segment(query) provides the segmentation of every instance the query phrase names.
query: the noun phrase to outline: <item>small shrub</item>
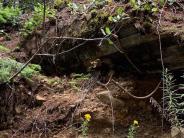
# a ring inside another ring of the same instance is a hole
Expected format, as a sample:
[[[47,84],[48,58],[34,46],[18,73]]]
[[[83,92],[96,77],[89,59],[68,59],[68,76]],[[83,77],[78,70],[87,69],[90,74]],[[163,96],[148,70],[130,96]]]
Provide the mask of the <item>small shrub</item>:
[[[66,1],[64,0],[54,0],[54,4],[57,8],[58,7],[66,3]]]
[[[159,1],[155,2],[156,1],[145,1],[143,2],[139,0],[138,1],[136,0],[130,0],[130,5],[132,6],[133,10],[138,11],[145,11],[149,13],[154,13],[159,11]]]
[[[104,6],[102,5],[108,4],[109,1],[107,0],[92,0],[96,6]]]
[[[41,25],[41,24],[43,21],[44,6],[40,4],[39,4],[35,7],[32,17],[25,22],[23,26],[22,32],[20,33],[24,36],[27,36],[28,35],[40,25]],[[54,18],[55,16],[55,10],[48,7],[47,7],[45,12],[46,12],[45,14],[46,18]]]
[[[1,8],[0,13],[0,25],[8,24],[12,24],[13,26],[18,24],[20,13],[21,15],[21,10],[19,8],[9,7],[4,7],[6,8],[0,7]]]
[[[82,124],[81,128],[82,134],[84,137],[88,135],[87,134],[89,129],[89,123],[91,120],[91,115],[89,114],[85,114],[83,123]]]
[[[129,129],[128,130],[128,134],[127,138],[135,138],[135,136],[137,129],[139,126],[138,127],[138,122],[139,121],[135,120],[134,119],[133,124],[131,124]]]
[[[16,61],[12,59],[0,59],[0,82],[7,82],[11,76],[12,75],[16,72],[20,70],[22,68],[23,64]],[[29,65],[24,69],[21,71],[20,76],[27,78],[30,78],[36,74],[38,74],[41,69],[41,67],[39,65],[31,64]]]

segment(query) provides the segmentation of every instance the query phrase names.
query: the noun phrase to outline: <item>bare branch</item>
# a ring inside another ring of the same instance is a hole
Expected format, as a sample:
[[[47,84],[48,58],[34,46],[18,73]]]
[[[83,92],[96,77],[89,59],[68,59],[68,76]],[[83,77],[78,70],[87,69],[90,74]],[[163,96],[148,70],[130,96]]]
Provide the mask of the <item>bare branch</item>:
[[[23,69],[25,69],[32,60],[36,55],[44,46],[44,45],[48,40],[42,44],[38,49],[27,62],[23,65],[21,69],[14,74],[9,78],[9,81],[12,81],[15,77],[19,75]]]
[[[99,41],[107,39],[106,40],[108,39],[106,38],[85,38],[71,37],[63,36],[61,37],[45,37],[48,39],[65,39],[78,40],[91,41],[95,41],[99,40]]]
[[[119,83],[112,79],[112,82],[122,90],[124,90],[122,91],[126,93],[133,98],[138,99],[146,99],[152,96],[158,89],[161,83],[161,81],[159,82],[153,91],[149,94],[148,95],[139,97],[140,96],[136,96],[130,93],[119,84]]]

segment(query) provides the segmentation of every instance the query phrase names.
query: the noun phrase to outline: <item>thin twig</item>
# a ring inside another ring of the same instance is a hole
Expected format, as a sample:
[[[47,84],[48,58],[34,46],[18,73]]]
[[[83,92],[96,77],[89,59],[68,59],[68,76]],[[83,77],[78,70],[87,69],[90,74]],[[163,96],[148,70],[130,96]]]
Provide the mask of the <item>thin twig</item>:
[[[99,81],[97,81],[97,84],[104,86],[104,87],[108,85],[111,81],[114,74],[113,70],[112,72],[111,70],[109,80],[108,79],[107,83],[102,83]]]
[[[65,39],[78,40],[91,41],[103,40],[106,38],[85,38],[75,37],[71,37],[63,36],[61,37],[45,37],[48,39]]]
[[[45,45],[44,45],[48,40],[42,44],[38,49],[27,62],[23,65],[21,69],[14,74],[9,78],[8,82],[12,81],[16,76],[20,74],[23,69],[25,69],[32,60],[37,54]]]
[[[59,53],[53,54],[48,54],[50,53],[46,54],[48,53],[42,54],[37,54],[35,55],[41,56],[45,56],[54,57],[60,55],[60,56],[67,53],[72,51],[78,48],[84,44],[85,43],[82,43],[78,45],[74,47],[73,47],[70,49],[63,51]]]
[[[43,28],[45,31],[45,25],[46,13],[46,0],[43,0],[43,5],[44,3],[43,7],[44,5],[43,14]]]
[[[162,68],[162,76],[164,76],[164,72],[165,70],[163,58],[162,47],[161,37],[160,32],[161,21],[163,12],[165,7],[167,3],[167,0],[166,0],[162,8],[161,9],[158,20],[157,29],[156,27],[158,36],[159,44],[160,56]],[[164,119],[164,104],[165,104],[163,99],[162,108],[163,110],[162,115],[163,113],[162,118],[162,132],[163,134]],[[162,85],[163,89],[163,98],[164,98],[165,94],[164,96],[164,77],[163,78],[163,85],[162,83],[163,87]]]
[[[107,89],[109,98],[110,100],[111,105],[112,119],[112,129],[114,134],[115,130],[115,124],[114,111],[112,99],[112,95],[110,89],[109,91],[108,85],[111,81],[114,74],[113,70],[112,72],[111,70],[109,80],[108,80],[106,84],[105,82],[105,84],[98,81],[97,80],[97,84],[101,85]]]
[[[140,69],[136,66],[128,56],[126,53],[121,50],[120,49],[117,45],[116,47],[116,44],[113,43],[114,48],[120,52],[120,53],[124,55],[127,60],[131,65],[137,72],[142,73]],[[117,41],[120,46],[120,43],[118,39],[116,38]]]

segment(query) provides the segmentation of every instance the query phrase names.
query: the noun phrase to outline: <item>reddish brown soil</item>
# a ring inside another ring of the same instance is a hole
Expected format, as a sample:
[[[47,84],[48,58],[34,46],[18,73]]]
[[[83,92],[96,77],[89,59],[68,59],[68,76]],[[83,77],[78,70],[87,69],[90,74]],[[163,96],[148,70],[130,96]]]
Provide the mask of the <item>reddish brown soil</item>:
[[[16,138],[22,137],[26,138],[31,136],[36,138],[42,135],[42,137],[51,137],[60,138],[64,137],[69,138],[82,137],[80,133],[81,131],[80,125],[84,118],[84,114],[89,113],[92,117],[89,127],[89,131],[88,133],[90,138],[96,137],[97,138],[109,137],[110,138],[125,138],[128,132],[127,130],[130,124],[132,124],[133,120],[139,120],[139,127],[137,131],[137,138],[143,138],[148,136],[152,136],[153,138],[157,138],[161,136],[161,119],[159,115],[149,102],[149,100],[136,100],[128,97],[120,92],[122,91],[111,83],[107,86],[113,95],[119,97],[118,95],[122,94],[122,95],[121,99],[126,102],[125,106],[120,108],[114,109],[110,105],[103,102],[97,97],[98,93],[106,90],[105,88],[99,85],[95,85],[93,89],[87,93],[86,97],[79,107],[75,108],[76,103],[78,103],[85,93],[82,91],[75,90],[69,83],[72,79],[63,79],[64,82],[62,82],[62,78],[55,78],[55,80],[61,80],[61,82],[55,81],[52,85],[48,84],[49,78],[45,77],[41,77],[40,81],[36,80],[38,85],[39,81],[41,86],[36,90],[35,98],[36,96],[40,102],[39,106],[32,107],[19,105],[16,108],[19,113],[16,118],[20,118],[14,123],[13,131],[8,131],[8,134],[3,134],[9,136],[18,137]],[[135,78],[135,76],[128,75],[127,77],[115,79],[130,92],[131,92],[137,95],[145,95],[155,88],[155,84],[159,81],[157,77],[153,76],[146,77],[140,78]],[[115,121],[115,130],[114,135],[112,129],[112,121],[114,117]],[[157,100],[158,95],[160,90],[154,96]],[[79,88],[85,82],[79,82]],[[113,109],[113,117],[112,115],[112,108]]]

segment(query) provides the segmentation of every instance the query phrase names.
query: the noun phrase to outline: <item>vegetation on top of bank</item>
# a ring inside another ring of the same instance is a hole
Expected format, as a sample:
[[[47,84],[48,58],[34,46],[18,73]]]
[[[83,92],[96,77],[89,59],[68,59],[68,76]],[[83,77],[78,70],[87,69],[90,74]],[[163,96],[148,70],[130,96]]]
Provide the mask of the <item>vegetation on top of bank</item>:
[[[0,26],[7,24],[10,24],[14,26],[18,24],[19,18],[21,14],[21,12],[20,8],[9,7],[5,7],[3,8],[0,4],[0,10],[1,8],[0,13]]]
[[[44,19],[43,20],[44,12],[44,6],[41,4],[37,4],[34,9],[32,16],[26,21],[25,22],[23,26],[22,32],[21,32],[23,36],[26,36],[32,33],[33,29],[34,31],[38,26],[42,24]],[[45,12],[45,18],[49,18],[50,19],[55,17],[56,11],[53,9],[49,7],[46,7]]]

